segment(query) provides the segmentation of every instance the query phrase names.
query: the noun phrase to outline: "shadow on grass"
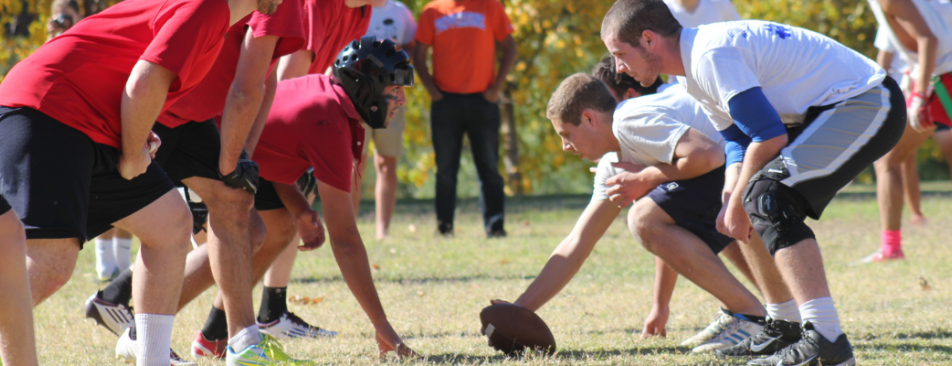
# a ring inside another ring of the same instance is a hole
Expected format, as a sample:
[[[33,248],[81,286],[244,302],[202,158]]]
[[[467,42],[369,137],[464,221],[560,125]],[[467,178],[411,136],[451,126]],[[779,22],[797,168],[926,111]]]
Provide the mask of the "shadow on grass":
[[[910,333],[874,334],[870,333],[857,338],[866,341],[871,341],[886,338],[892,338],[901,340],[910,339],[934,339],[938,338],[945,339],[952,338],[952,331],[942,329],[937,330]]]
[[[869,352],[887,352],[891,353],[896,352],[930,352],[946,354],[952,354],[952,347],[937,345],[925,345],[914,343],[890,342],[881,342],[883,343],[851,345],[854,350],[861,350]]]
[[[439,283],[466,283],[474,281],[493,280],[503,281],[506,280],[522,280],[535,279],[535,275],[528,276],[515,274],[506,276],[502,276],[483,274],[478,275],[460,276],[442,276],[438,277],[434,276],[426,277],[374,277],[375,282],[392,283],[407,285],[413,285]],[[343,282],[343,278],[339,275],[320,278],[293,278],[290,282],[296,284],[331,283],[338,282]]]
[[[581,350],[559,350],[557,354],[551,357],[555,360],[570,361],[577,361],[597,359],[602,359],[620,356],[646,356],[666,354],[677,355],[684,355],[690,352],[690,348],[684,347],[637,347],[628,349],[598,350],[591,351]],[[497,353],[491,356],[478,356],[448,353],[449,354],[442,354],[426,356],[426,360],[432,363],[441,364],[474,363],[482,364],[489,362],[499,362],[510,358],[503,354]],[[516,360],[523,359],[530,360],[539,358],[539,356],[529,355],[524,358],[515,357]],[[730,362],[725,360],[720,360],[716,363]]]

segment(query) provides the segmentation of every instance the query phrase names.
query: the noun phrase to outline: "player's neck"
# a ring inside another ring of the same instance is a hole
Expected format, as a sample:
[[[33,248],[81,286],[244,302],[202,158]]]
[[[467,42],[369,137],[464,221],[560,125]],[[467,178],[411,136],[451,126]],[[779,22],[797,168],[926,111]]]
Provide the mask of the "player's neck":
[[[661,56],[663,65],[662,72],[664,74],[676,76],[685,76],[685,72],[680,45],[681,32],[679,31],[676,35],[671,37],[660,40],[661,52],[658,54]]]
[[[230,10],[230,21],[229,25],[232,26],[245,17],[250,14],[257,9],[257,0],[227,0],[228,5]]]

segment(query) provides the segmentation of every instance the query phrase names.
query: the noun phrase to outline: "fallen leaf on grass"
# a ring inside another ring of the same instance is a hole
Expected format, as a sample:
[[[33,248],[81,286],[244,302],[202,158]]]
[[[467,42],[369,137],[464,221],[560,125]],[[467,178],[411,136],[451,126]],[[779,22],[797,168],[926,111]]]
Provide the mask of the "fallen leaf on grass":
[[[320,303],[324,300],[324,297],[311,298],[309,297],[293,296],[288,299],[290,302],[302,305],[316,305]]]
[[[415,225],[413,224],[409,224],[408,228],[411,233],[415,233],[417,229]]]
[[[373,269],[378,270],[381,268],[379,264],[375,263],[373,263],[372,266]]]
[[[504,259],[502,261],[501,259],[501,264],[506,265],[504,264],[508,264],[508,260]]]
[[[931,290],[931,287],[928,282],[924,277],[920,276],[919,279],[919,284],[922,290],[926,291]]]

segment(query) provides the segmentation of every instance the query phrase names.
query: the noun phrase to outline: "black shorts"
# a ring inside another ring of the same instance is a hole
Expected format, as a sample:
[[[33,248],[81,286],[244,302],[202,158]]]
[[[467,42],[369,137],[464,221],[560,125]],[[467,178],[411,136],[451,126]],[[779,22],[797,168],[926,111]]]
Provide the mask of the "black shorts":
[[[182,186],[181,181],[186,178],[199,177],[217,180],[221,180],[218,171],[220,152],[221,148],[220,133],[215,121],[212,119],[204,122],[193,121],[174,128],[170,128],[159,123],[155,124],[152,130],[158,135],[162,143],[156,154],[155,160],[177,186]]]
[[[808,108],[804,125],[798,128],[788,128],[789,145],[752,177],[751,182],[761,179],[776,180],[793,189],[803,197],[809,206],[804,214],[818,220],[826,207],[838,192],[875,161],[890,151],[900,140],[906,125],[906,111],[904,97],[898,85],[892,78],[887,76],[883,83],[861,94],[832,105]],[[754,185],[749,183],[745,192]]]
[[[273,185],[273,183],[264,179],[259,177],[259,182],[257,191],[255,195],[255,199],[254,208],[258,211],[263,211],[279,209],[286,207],[278,195]]]
[[[11,207],[5,199],[1,196],[0,197],[0,215],[6,214],[11,208]]]
[[[153,161],[145,173],[131,180],[124,179],[118,172],[119,149],[94,142],[84,134],[34,109],[0,107],[0,194],[7,200],[24,224],[27,239],[49,239],[80,238],[80,244],[109,230],[114,223],[140,210],[175,188],[161,167]]]
[[[651,199],[680,226],[688,230],[702,240],[716,254],[720,252],[734,240],[718,232],[716,228],[716,220],[722,206],[721,195],[725,178],[725,170],[723,166],[701,176],[686,180],[666,183],[659,185],[646,196]]]
[[[952,127],[949,126],[941,123],[935,123],[935,125],[936,127],[934,132],[943,131],[947,131],[951,129],[952,129]]]

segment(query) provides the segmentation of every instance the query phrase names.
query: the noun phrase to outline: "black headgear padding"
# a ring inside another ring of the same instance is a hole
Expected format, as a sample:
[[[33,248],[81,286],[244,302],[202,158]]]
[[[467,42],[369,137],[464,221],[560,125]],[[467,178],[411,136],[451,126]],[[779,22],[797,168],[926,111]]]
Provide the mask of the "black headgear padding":
[[[364,36],[359,41],[355,40],[341,50],[333,65],[333,72],[335,76],[341,83],[345,92],[351,100],[357,112],[370,127],[376,129],[385,127],[388,111],[388,103],[383,94],[384,88],[391,85],[408,86],[413,86],[414,82],[413,66],[409,64],[409,56],[402,50],[398,50],[396,43],[389,39],[378,40],[373,36]]]

